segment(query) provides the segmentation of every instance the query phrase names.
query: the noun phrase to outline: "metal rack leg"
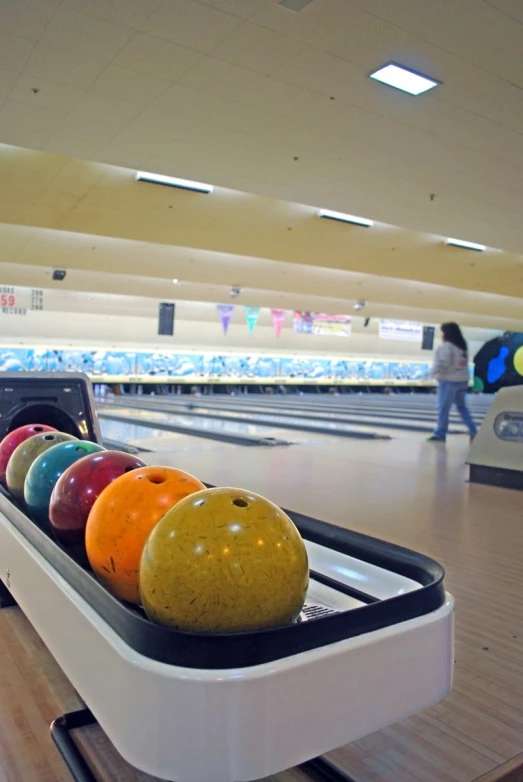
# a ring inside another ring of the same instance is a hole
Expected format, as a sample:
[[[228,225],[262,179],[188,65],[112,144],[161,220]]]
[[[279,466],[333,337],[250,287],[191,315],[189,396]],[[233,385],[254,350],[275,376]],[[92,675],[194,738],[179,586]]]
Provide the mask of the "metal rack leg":
[[[324,757],[317,757],[300,765],[298,768],[309,776],[313,782],[356,782]]]
[[[1,580],[0,583],[0,609],[18,605],[5,585]]]
[[[58,718],[52,723],[50,728],[51,736],[73,778],[74,782],[98,782],[90,769],[70,735],[70,731],[89,725],[96,724],[96,719],[87,707],[74,712],[67,713]]]

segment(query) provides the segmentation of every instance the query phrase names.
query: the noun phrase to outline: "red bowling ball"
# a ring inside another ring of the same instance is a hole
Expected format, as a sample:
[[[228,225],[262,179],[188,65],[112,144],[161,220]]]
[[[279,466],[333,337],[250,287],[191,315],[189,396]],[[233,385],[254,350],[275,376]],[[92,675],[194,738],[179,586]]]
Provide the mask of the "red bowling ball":
[[[23,442],[34,435],[46,432],[53,432],[58,431],[53,427],[42,424],[29,424],[17,428],[6,435],[0,444],[0,483],[6,487],[6,474],[8,462],[15,449]]]
[[[144,462],[134,455],[117,451],[102,451],[87,455],[69,467],[58,480],[51,496],[49,511],[49,518],[56,538],[76,558],[86,562],[85,543],[85,528],[92,505],[105,488],[114,480],[129,471],[146,466]]]

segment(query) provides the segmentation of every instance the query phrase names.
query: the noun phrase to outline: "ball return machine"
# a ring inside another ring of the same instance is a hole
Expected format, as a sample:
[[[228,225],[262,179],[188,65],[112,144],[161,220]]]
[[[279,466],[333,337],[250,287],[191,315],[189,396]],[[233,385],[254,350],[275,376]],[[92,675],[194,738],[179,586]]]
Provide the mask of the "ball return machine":
[[[85,703],[84,709],[57,717],[50,730],[75,782],[94,782],[95,777],[70,736],[70,731],[97,721],[122,757],[136,768],[170,782],[250,782],[297,766],[315,782],[350,782],[349,777],[321,755],[435,705],[451,691],[453,670],[453,598],[444,590],[442,566],[423,555],[287,510],[306,542],[311,568],[310,586],[303,614],[295,624],[270,630],[224,635],[186,633],[151,624],[140,609],[121,603],[35,523],[3,490],[0,496],[0,553],[1,605],[19,605]],[[83,438],[102,442],[90,382],[85,376],[69,373],[4,373],[0,390],[0,436],[25,423],[46,423]]]

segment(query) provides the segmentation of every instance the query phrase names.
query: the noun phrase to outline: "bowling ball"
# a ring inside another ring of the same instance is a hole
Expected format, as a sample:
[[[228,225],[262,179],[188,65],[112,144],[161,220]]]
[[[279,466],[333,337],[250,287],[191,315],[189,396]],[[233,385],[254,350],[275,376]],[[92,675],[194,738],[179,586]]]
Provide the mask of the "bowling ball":
[[[160,518],[174,505],[187,496],[204,488],[203,484],[193,476],[180,470],[167,467],[143,467],[122,475],[107,486],[95,502],[88,517],[85,540],[87,555],[92,569],[105,586],[120,599],[133,603],[139,604],[138,574],[141,554],[147,537]]]
[[[24,497],[24,485],[27,473],[35,459],[41,454],[47,450],[60,443],[67,441],[79,441],[74,436],[59,432],[45,432],[31,436],[21,443],[14,451],[7,465],[6,478],[7,487],[11,495],[18,501],[23,501]]]
[[[288,516],[273,503],[254,493],[231,488],[216,488],[202,491],[188,497],[169,510],[152,531],[144,547],[140,565],[139,581],[142,604],[148,617],[154,622],[187,631],[222,633],[234,633],[275,627],[296,621],[304,604],[309,578],[307,550],[299,532]]]
[[[41,424],[32,424],[21,426],[7,434],[0,443],[0,483],[6,486],[6,473],[8,462],[16,447],[30,437],[39,433],[46,432],[53,432],[57,431],[55,428]]]
[[[90,511],[95,501],[105,488],[117,478],[132,470],[147,466],[144,462],[136,456],[122,452],[108,450],[87,455],[67,468],[57,481],[51,496],[49,511],[49,518],[56,538],[72,555],[85,561],[85,529]]]
[[[56,483],[65,470],[70,466],[87,455],[106,450],[100,445],[91,441],[81,440],[76,440],[71,442],[63,442],[52,447],[41,454],[34,460],[27,473],[24,486],[24,498],[27,510],[35,521],[49,529],[49,506],[52,493]]]
[[[514,368],[519,375],[523,377],[523,345],[515,351],[513,358],[513,364]]]

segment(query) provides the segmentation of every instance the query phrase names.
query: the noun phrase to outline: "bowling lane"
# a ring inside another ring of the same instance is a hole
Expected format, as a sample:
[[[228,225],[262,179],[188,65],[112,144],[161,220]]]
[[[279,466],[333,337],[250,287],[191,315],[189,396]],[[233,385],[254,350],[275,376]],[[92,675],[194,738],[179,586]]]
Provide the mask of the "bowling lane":
[[[139,449],[155,452],[160,450],[168,453],[178,452],[216,450],[232,448],[232,444],[224,443],[193,437],[185,434],[170,432],[158,429],[107,419],[99,419],[103,438],[109,440],[118,441]]]
[[[325,416],[368,417],[371,422],[376,418],[410,421],[414,425],[429,426],[436,421],[437,413],[434,397],[427,405],[415,405],[410,403],[410,397],[406,397],[404,405],[396,406],[384,399],[382,403],[374,403],[363,402],[364,397],[345,396],[345,401],[338,403],[337,398],[331,398],[325,395],[317,400],[313,397],[312,401],[303,396],[287,396],[266,398],[256,395],[242,396],[229,396],[221,395],[192,398],[189,403],[186,397],[172,395],[161,397],[134,396],[129,398],[129,402],[133,404],[177,405],[184,407],[191,403],[196,409],[245,410],[270,414],[287,414],[292,411],[296,414]],[[470,405],[472,415],[479,424],[483,419],[484,412]],[[452,423],[462,423],[459,415],[454,409],[449,417]]]
[[[334,432],[368,431],[387,436],[396,436],[398,432],[407,431],[430,434],[433,430],[435,422],[414,420],[404,421],[399,418],[379,417],[372,417],[361,414],[346,415],[342,412],[311,412],[300,409],[282,408],[268,410],[262,405],[252,407],[223,405],[202,400],[184,403],[172,401],[174,397],[167,399],[150,401],[135,396],[130,406],[136,410],[145,410],[160,414],[178,414],[178,411],[196,425],[198,413],[209,420],[252,421],[262,424],[285,427],[285,425],[328,428]],[[455,427],[454,424],[450,433],[466,433],[463,426]],[[189,404],[195,408],[190,411],[186,409]]]
[[[120,432],[122,436],[117,438],[136,446],[139,442],[132,439],[137,431],[143,447],[151,448],[151,441],[156,445],[152,450],[165,450],[165,444],[170,440],[174,443],[175,434],[167,431],[162,431],[153,427],[155,421],[165,424],[181,425],[189,428],[196,427],[210,431],[218,431],[232,435],[236,434],[290,441],[294,444],[310,444],[318,442],[326,443],[330,441],[329,437],[320,433],[316,434],[308,432],[292,434],[287,430],[273,427],[223,420],[216,418],[204,418],[188,416],[181,414],[170,415],[166,413],[133,407],[127,407],[112,405],[107,408],[111,414],[132,417],[142,421],[147,421],[148,425],[131,424],[126,421],[115,421],[101,418],[103,432],[105,424],[114,423],[121,427],[113,432]],[[190,446],[193,441],[200,438],[193,438],[188,435],[177,435],[186,439],[184,447]],[[131,427],[127,436],[125,427]],[[107,437],[117,437],[108,433]]]
[[[178,411],[177,407],[171,408],[167,405],[158,405],[152,403],[139,407],[135,405],[124,407],[114,403],[100,409],[113,415],[129,416],[152,424],[156,421],[163,424],[198,428],[215,431],[266,438],[282,439],[297,444],[313,442],[319,437],[323,442],[332,433],[333,437],[361,438],[378,437],[387,439],[402,434],[401,430],[390,431],[382,422],[350,425],[326,420],[316,421],[306,418],[299,418],[292,416],[265,414],[251,414],[247,412],[230,413],[222,410],[203,410],[200,416],[198,411]]]
[[[255,394],[246,395],[205,395],[198,400],[205,404],[227,407],[250,407],[258,406],[269,409],[290,407],[301,410],[346,413],[355,412],[359,414],[375,414],[393,417],[428,419],[433,420],[436,416],[436,399],[433,395],[418,398],[413,395],[379,396],[344,394],[334,397],[325,394],[317,395],[310,394],[300,395],[291,394],[267,397]],[[482,419],[492,400],[483,400],[478,403],[475,396],[469,396],[468,403],[473,415],[478,419]],[[158,396],[158,402],[164,399],[179,400],[182,404],[185,397],[170,396],[166,397]],[[451,411],[451,418],[456,420],[460,419],[456,411]],[[135,399],[149,399],[142,396]],[[191,400],[197,403],[198,398]]]

